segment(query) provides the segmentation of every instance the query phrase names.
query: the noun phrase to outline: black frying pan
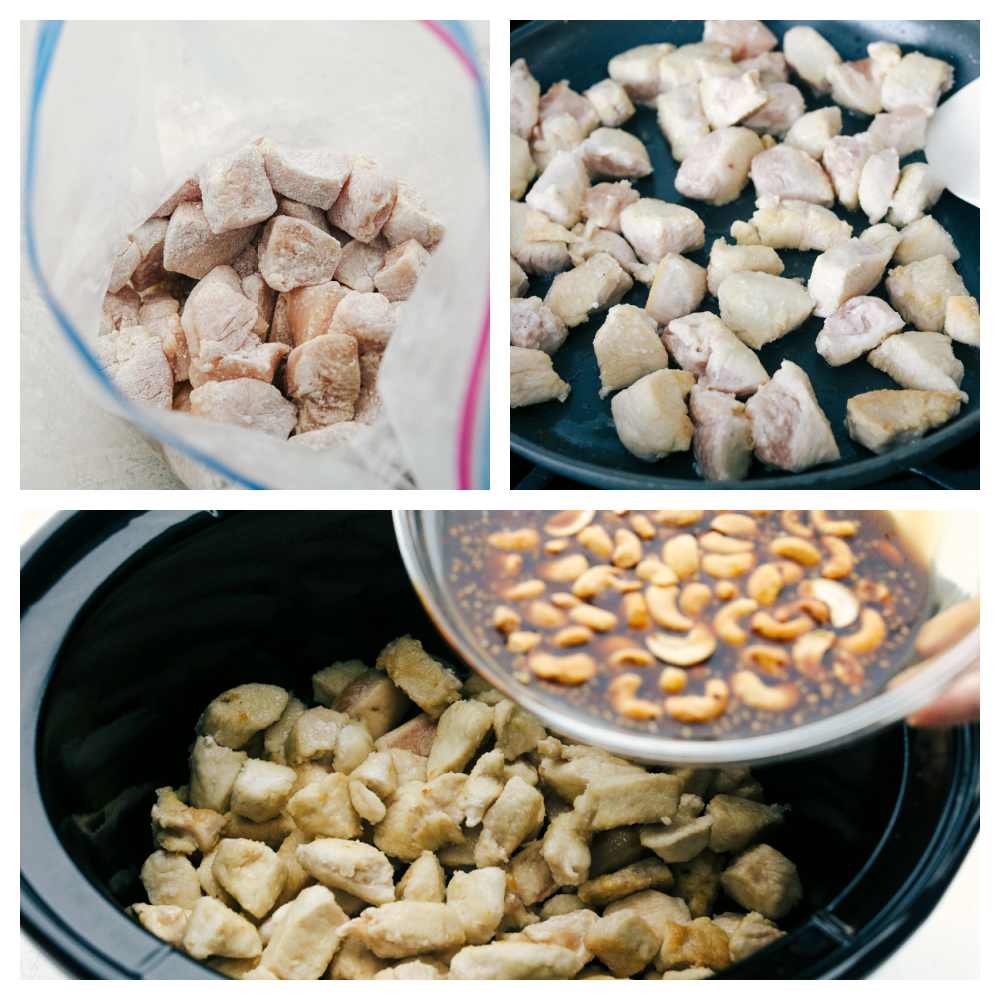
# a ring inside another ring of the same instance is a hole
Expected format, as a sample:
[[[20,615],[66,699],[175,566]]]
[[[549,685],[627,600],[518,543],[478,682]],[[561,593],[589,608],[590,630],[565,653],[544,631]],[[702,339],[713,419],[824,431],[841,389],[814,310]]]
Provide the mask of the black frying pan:
[[[955,342],[955,355],[966,366],[962,388],[970,396],[957,417],[914,444],[880,457],[850,439],[844,426],[847,398],[869,390],[900,387],[886,374],[869,365],[864,357],[834,369],[815,351],[815,340],[824,320],[811,316],[800,328],[759,350],[760,361],[771,375],[786,357],[808,373],[820,404],[831,423],[842,458],[795,475],[768,469],[754,458],[748,480],[731,484],[706,482],[695,474],[691,452],[676,453],[654,464],[632,457],[618,439],[611,413],[611,397],[599,400],[600,377],[591,342],[607,315],[602,312],[574,330],[553,359],[555,369],[574,389],[566,403],[552,402],[511,410],[511,448],[526,458],[576,480],[604,488],[849,488],[861,486],[933,458],[977,432],[979,421],[979,350]],[[640,44],[668,41],[678,45],[702,40],[703,21],[594,21],[531,22],[511,34],[511,61],[523,57],[545,93],[551,84],[565,78],[578,93],[607,76],[607,62],[616,54]],[[880,39],[948,61],[956,69],[953,93],[980,75],[979,21],[766,21],[780,43],[785,31],[796,23],[812,25],[832,43],[845,60],[865,59],[867,43]],[[673,184],[678,167],[658,126],[654,109],[642,108],[622,127],[641,138],[649,151],[654,172],[632,183],[642,196],[683,204],[695,210],[705,223],[705,248],[687,256],[704,267],[715,238],[728,235],[732,221],[749,219],[755,210],[755,190],[750,181],[738,200],[720,208],[680,196]],[[952,236],[962,256],[955,265],[970,294],[979,299],[979,210],[946,191],[931,213]],[[787,277],[809,277],[817,252],[780,251]],[[844,135],[865,130],[872,118],[843,108]],[[838,203],[834,211],[852,224],[855,236],[869,226],[861,210],[851,213]],[[638,281],[622,302],[644,307],[649,289]],[[816,99],[795,74],[809,111],[830,104],[829,98]],[[544,298],[552,278],[533,278],[528,294]],[[697,311],[719,312],[717,300],[708,295]],[[902,164],[926,159],[921,151],[904,158]],[[871,294],[889,299],[883,282]]]

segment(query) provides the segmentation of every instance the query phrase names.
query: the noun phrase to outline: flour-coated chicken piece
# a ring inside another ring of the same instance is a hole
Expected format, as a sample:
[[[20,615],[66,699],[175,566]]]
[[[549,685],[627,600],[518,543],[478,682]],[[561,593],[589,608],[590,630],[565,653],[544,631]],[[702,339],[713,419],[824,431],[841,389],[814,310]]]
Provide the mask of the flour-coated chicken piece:
[[[670,144],[672,157],[680,163],[690,154],[700,139],[708,135],[711,129],[708,120],[702,107],[698,85],[688,85],[681,87],[677,87],[657,96],[656,104],[659,127]]]
[[[892,224],[899,227],[905,226],[917,219],[939,200],[946,186],[944,179],[925,163],[910,163],[903,168],[889,208],[888,221]]]
[[[633,285],[633,281],[613,257],[605,253],[599,253],[587,260],[584,264],[556,277],[545,297],[545,304],[571,328],[583,323],[593,314],[617,304]]]
[[[888,223],[882,221],[862,231],[858,238],[876,246],[885,252],[895,253],[901,238],[901,233]]]
[[[777,37],[759,20],[706,20],[704,24],[703,41],[716,43],[730,47],[734,62],[755,57],[774,49],[778,42]]]
[[[583,223],[577,223],[572,234],[576,239],[569,244],[571,259],[575,267],[579,266],[598,253],[607,253],[614,257],[623,268],[629,270],[638,263],[633,249],[620,234],[607,230],[595,230],[588,236]]]
[[[708,291],[717,298],[719,284],[731,274],[741,271],[761,271],[780,276],[784,270],[784,264],[774,249],[767,246],[732,246],[727,244],[724,238],[718,238],[712,246],[707,274],[707,283]]]
[[[621,211],[620,220],[622,234],[632,246],[642,263],[657,263],[668,252],[680,253],[700,249],[704,246],[704,224],[695,212],[683,206],[655,199],[641,198]]]
[[[542,213],[558,224],[570,228],[579,221],[584,194],[591,184],[583,163],[579,158],[568,152],[557,152],[526,196],[526,202],[529,208]]]
[[[955,392],[904,390],[875,390],[848,398],[845,425],[851,438],[877,454],[883,454],[894,449],[903,447],[921,438],[927,431],[944,423],[959,413],[962,394]]]
[[[803,116],[805,112],[804,98],[798,88],[788,83],[761,83],[762,88],[769,94],[771,99],[751,115],[743,119],[742,124],[761,135],[768,134],[778,138],[785,136],[789,131]]]
[[[869,58],[862,60],[833,64],[827,70],[827,79],[832,88],[831,98],[838,104],[866,115],[873,115],[882,111],[881,88],[884,74],[876,62]]]
[[[785,360],[777,372],[746,404],[746,412],[750,419],[755,454],[762,461],[772,466],[792,472],[798,472],[819,464],[840,459],[840,454],[829,421],[819,405],[806,372],[792,362]]]
[[[885,147],[882,140],[873,134],[860,133],[850,136],[836,136],[828,140],[824,147],[822,155],[822,164],[832,183],[838,199],[845,207],[852,211],[858,207],[858,190],[864,165],[873,154]]]
[[[815,303],[812,295],[796,281],[761,272],[740,272],[727,277],[719,287],[718,296],[722,320],[745,344],[756,349],[785,335],[802,324],[813,310]]]
[[[749,472],[753,448],[750,420],[745,413],[745,405],[728,393],[717,391],[700,382],[691,389],[689,401],[689,414],[695,428],[692,442],[696,471],[705,479],[720,482],[738,481],[746,478]]]
[[[510,300],[510,343],[514,346],[531,350],[540,350],[552,356],[564,343],[568,333],[566,326],[536,295],[526,299],[514,298]]]
[[[523,58],[515,61],[510,67],[510,132],[528,141],[538,119],[538,109],[540,93],[540,85],[528,69],[526,62]]]
[[[635,306],[617,305],[610,310],[606,319],[594,338],[594,349],[600,370],[602,387],[599,394],[602,399],[615,390],[626,388],[648,374],[669,367],[667,353],[656,332],[656,321],[643,310]]]
[[[775,52],[771,51],[748,59],[736,61],[737,68],[744,72],[751,69],[757,69],[760,74],[760,81],[763,86],[769,83],[788,83],[788,65],[782,52]]]
[[[524,139],[511,133],[510,138],[510,200],[517,201],[523,197],[528,185],[535,176],[537,171],[534,161],[531,156],[528,142]]]
[[[932,216],[924,215],[907,225],[899,234],[900,238],[891,262],[900,265],[905,265],[937,255],[943,255],[953,262],[959,259],[960,255],[950,234]]]
[[[904,325],[902,318],[881,298],[870,296],[857,296],[848,300],[835,311],[826,321],[816,340],[816,350],[832,366],[841,366],[875,348],[888,336],[902,330]]]
[[[867,134],[877,140],[882,148],[894,147],[901,158],[925,147],[927,124],[931,116],[921,108],[913,105],[908,105],[891,112],[876,115],[867,130]]]
[[[839,107],[827,107],[802,115],[785,134],[784,143],[805,152],[815,160],[821,160],[827,142],[832,138],[841,134],[842,126],[842,115]]]
[[[813,314],[822,317],[829,317],[849,299],[868,294],[881,280],[886,266],[891,258],[893,250],[892,246],[880,246],[855,238],[819,255],[814,262],[807,288],[817,304]]]
[[[523,270],[514,258],[510,256],[510,298],[517,298],[522,297],[529,287],[529,280]]]
[[[612,398],[611,407],[617,433],[624,446],[634,455],[644,461],[654,462],[673,452],[689,450],[694,428],[689,418],[685,400],[696,380],[689,372],[661,369],[639,380]]]
[[[703,67],[698,66],[699,62],[709,63],[713,61],[731,61],[731,49],[727,46],[712,42],[699,42],[682,45],[659,60],[659,89],[661,93],[678,86],[697,85],[703,77]]]
[[[714,76],[699,82],[699,93],[703,109],[711,126],[716,129],[734,125],[771,101],[771,94],[759,84],[759,71],[751,70],[739,76]]]
[[[571,265],[566,243],[557,241],[545,242],[527,241],[524,235],[529,209],[526,203],[510,201],[510,255],[527,274],[544,275],[553,274],[566,269]]]
[[[952,296],[947,299],[944,332],[954,340],[976,347],[980,347],[980,316],[978,303],[973,296]]]
[[[540,212],[529,209],[526,215],[523,236],[526,242],[562,242],[568,245],[576,242],[578,238],[568,229],[564,226],[551,220],[548,216]]]
[[[807,152],[783,144],[764,151],[754,158],[750,166],[750,176],[754,183],[758,198],[768,194],[783,199],[805,201],[830,207],[834,203],[834,193],[829,179],[823,169]]]
[[[714,313],[702,312],[688,315],[672,321],[663,334],[663,340],[668,350],[682,368],[697,376],[702,384],[709,388],[741,396],[748,396],[755,392],[769,377],[755,353],[744,343]]]
[[[556,399],[562,403],[567,399],[572,387],[560,378],[553,370],[551,357],[541,351],[512,347],[510,349],[510,407],[515,408]]]
[[[609,78],[598,83],[584,91],[584,95],[594,105],[602,124],[607,127],[618,127],[634,115],[635,109],[629,96],[622,84]]]
[[[739,245],[763,245],[778,249],[819,250],[824,251],[851,239],[852,227],[829,209],[808,202],[793,200],[781,200],[774,196],[757,199],[757,209],[748,222],[736,221],[731,225],[731,235]]]
[[[903,317],[905,321],[920,330],[941,332],[944,328],[947,301],[950,296],[966,296],[968,292],[950,260],[945,255],[937,255],[892,269],[887,273],[886,284],[892,305]]]
[[[962,362],[954,357],[951,338],[941,333],[925,331],[909,331],[888,337],[879,347],[868,354],[867,359],[870,364],[883,371],[905,388],[959,393],[962,402],[968,402],[967,394],[959,390],[965,372]]]
[[[764,146],[759,136],[750,129],[740,126],[732,126],[713,131],[697,142],[683,162],[675,179],[675,187],[681,194],[694,199],[704,200],[718,206],[727,204],[737,199],[749,180],[752,161],[763,153]]]
[[[897,44],[884,41],[877,41],[868,44],[867,49],[868,55],[873,64],[873,73],[881,82],[889,71],[901,62],[901,49]]]
[[[860,209],[868,216],[871,226],[878,222],[886,215],[900,176],[898,152],[890,148],[876,153],[868,158],[862,170],[858,191]]]
[[[827,71],[842,60],[835,48],[814,29],[807,26],[795,26],[785,33],[782,47],[787,62],[812,88],[816,94],[829,94],[832,88],[827,79]]]
[[[888,71],[882,84],[881,99],[883,107],[890,112],[912,104],[932,114],[936,108],[941,95],[952,88],[954,77],[953,68],[946,62],[925,55],[919,52],[912,52],[902,57],[901,61]]]
[[[679,254],[669,253],[659,261],[656,272],[645,307],[646,312],[662,327],[679,317],[688,315],[696,309],[704,297],[707,285],[706,269]]]
[[[639,194],[626,179],[615,183],[604,182],[591,186],[585,194],[581,208],[582,218],[587,221],[587,235],[597,229],[609,230],[615,233],[621,233],[620,216],[623,209],[639,200]]]
[[[640,139],[633,135],[620,129],[603,127],[595,130],[574,149],[574,154],[581,159],[590,177],[631,178],[645,177],[653,171],[648,152]]]
[[[611,79],[621,84],[633,101],[647,103],[655,99],[660,90],[659,62],[661,58],[674,50],[675,46],[670,43],[654,43],[636,47],[613,57],[608,64],[608,74]]]
[[[700,57],[695,61],[701,82],[714,78],[723,78],[738,77],[743,74],[728,56],[711,55],[706,57]]]
[[[552,85],[539,102],[538,122],[532,132],[530,139],[532,154],[540,170],[544,170],[558,151],[571,151],[601,123],[596,110],[589,100],[570,88],[566,79]]]

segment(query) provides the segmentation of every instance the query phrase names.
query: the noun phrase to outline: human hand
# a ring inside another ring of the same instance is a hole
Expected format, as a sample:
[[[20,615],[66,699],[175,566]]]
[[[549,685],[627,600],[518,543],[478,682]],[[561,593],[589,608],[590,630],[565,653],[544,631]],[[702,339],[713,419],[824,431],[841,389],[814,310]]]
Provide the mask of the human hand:
[[[978,658],[974,665],[957,679],[941,696],[928,706],[910,715],[907,720],[910,725],[920,727],[936,727],[958,725],[971,722],[978,722],[980,718],[980,666]]]

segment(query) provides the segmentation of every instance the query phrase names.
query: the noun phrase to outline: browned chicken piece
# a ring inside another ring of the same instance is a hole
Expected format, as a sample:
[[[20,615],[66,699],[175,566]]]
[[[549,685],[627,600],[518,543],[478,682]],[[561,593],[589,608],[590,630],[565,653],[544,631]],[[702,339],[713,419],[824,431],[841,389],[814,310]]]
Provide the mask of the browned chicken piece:
[[[695,380],[690,373],[664,369],[646,376],[612,398],[612,412],[618,437],[630,452],[645,461],[655,461],[675,451],[685,451],[689,449],[694,428],[688,416],[685,400]]]
[[[744,72],[751,69],[757,69],[760,74],[760,81],[762,85],[773,83],[788,83],[788,66],[783,53],[770,51],[748,59],[740,60],[736,62],[738,69]]]
[[[788,914],[802,899],[803,891],[795,865],[779,852],[765,844],[758,844],[740,852],[722,875],[722,885],[727,894],[742,906],[758,913],[771,920],[777,920]]]
[[[594,955],[585,942],[589,930],[598,919],[597,913],[585,908],[568,913],[551,917],[525,927],[521,933],[526,940],[537,943],[560,946],[573,951],[582,965],[592,960]]]
[[[595,920],[587,932],[585,941],[589,950],[620,978],[628,978],[640,972],[657,954],[661,945],[660,938],[643,918],[633,911],[626,910]]]
[[[669,367],[667,353],[656,332],[656,320],[639,307],[618,305],[611,308],[605,322],[594,337],[594,348],[601,374],[601,399],[616,390],[625,388],[652,372]]]
[[[756,354],[748,347],[713,313],[691,313],[671,321],[663,335],[663,342],[680,366],[698,377],[703,388],[714,389],[738,395],[750,395],[769,378]]]
[[[525,140],[529,139],[538,119],[538,109],[540,93],[540,86],[530,72],[524,59],[518,59],[510,66],[510,129],[511,133]]]
[[[317,980],[327,968],[340,942],[338,930],[348,920],[329,888],[317,885],[306,888],[288,906],[288,910],[268,941],[260,965],[282,980]]]
[[[699,140],[689,152],[677,173],[674,185],[681,194],[691,198],[708,201],[717,206],[728,204],[738,198],[750,176],[752,160],[763,153],[764,147],[759,137],[751,129],[740,126],[733,126],[713,131]]]
[[[968,294],[962,281],[949,259],[943,255],[936,255],[889,271],[886,277],[886,286],[893,306],[906,321],[921,331],[943,331],[948,297],[963,296]],[[928,385],[919,388],[933,388]]]
[[[757,200],[757,209],[748,222],[736,221],[731,225],[731,234],[740,246],[754,245],[803,250],[827,250],[851,239],[852,227],[830,210],[808,202],[793,200],[780,200],[775,196],[768,196]]]
[[[594,106],[603,125],[609,127],[616,127],[621,125],[635,113],[635,109],[624,86],[615,80],[608,78],[594,85],[584,92],[584,96],[588,98]]]
[[[791,84],[778,82],[766,83],[761,82],[761,86],[769,94],[771,99],[754,113],[742,120],[743,125],[752,129],[760,135],[768,134],[778,138],[785,136],[789,131],[805,114],[805,102],[799,89]]]
[[[646,148],[640,139],[630,133],[614,128],[598,128],[577,146],[573,155],[581,159],[590,177],[627,178],[645,177],[653,171]]]
[[[392,681],[433,718],[439,717],[448,705],[458,700],[461,685],[452,669],[424,651],[421,642],[405,636],[387,645],[379,655],[375,668],[387,672]]]
[[[512,347],[510,349],[510,406],[513,408],[545,402],[555,399],[563,403],[567,399],[571,391],[571,386],[560,378],[553,368],[551,358],[541,351]]]
[[[573,226],[579,220],[583,197],[590,183],[584,164],[579,157],[567,152],[560,151],[555,153],[542,173],[526,196],[526,203],[529,208],[544,214],[553,221],[568,228]]]
[[[876,390],[848,398],[845,424],[851,438],[877,454],[883,454],[897,447],[903,447],[919,439],[929,430],[944,423],[959,412],[961,403],[960,392],[905,390]]]
[[[827,79],[828,70],[843,60],[831,44],[814,29],[807,26],[795,26],[786,32],[783,39],[782,48],[787,62],[812,88],[815,94],[829,94],[832,88]]]
[[[580,325],[595,313],[615,306],[632,286],[633,281],[614,258],[605,253],[599,253],[587,260],[584,264],[556,277],[544,299],[544,304],[570,328]]]
[[[808,285],[808,291],[815,301],[814,315],[824,317],[831,316],[850,299],[866,295],[878,285],[894,250],[894,246],[879,246],[862,239],[852,239],[820,254],[814,262]]]
[[[821,160],[827,143],[830,139],[840,135],[842,128],[842,116],[839,108],[823,108],[801,115],[791,126],[784,138],[785,144],[799,149],[807,153],[815,160]]]
[[[733,61],[738,61],[756,57],[773,49],[778,44],[778,39],[761,21],[747,20],[706,20],[704,24],[703,41],[719,43],[730,48]]]
[[[513,346],[531,350],[541,350],[550,355],[554,354],[564,342],[568,333],[565,324],[536,296],[528,299],[512,298],[510,302],[510,341]]]
[[[667,923],[667,931],[657,961],[657,967],[663,971],[682,969],[696,965],[704,966],[718,971],[731,964],[727,934],[707,917],[699,917],[689,924]]]
[[[255,958],[261,954],[262,948],[258,931],[246,918],[234,912],[213,897],[203,897],[194,904],[183,936],[183,948],[194,959],[204,959],[212,955],[234,958]]]
[[[480,946],[470,946],[462,949],[452,960],[450,967],[451,979],[485,980],[518,979],[570,979],[582,966],[575,951],[555,945],[541,944],[525,941],[503,941]]]
[[[730,933],[729,942],[730,956],[733,962],[740,961],[784,936],[785,932],[758,913],[752,911],[742,918],[736,928]]]
[[[660,89],[660,79],[659,64],[661,57],[673,51],[675,46],[669,43],[656,43],[639,46],[619,54],[611,59],[608,66],[609,76],[623,86],[633,101],[650,102],[655,98]]]
[[[446,845],[462,843],[463,836],[460,826],[463,817],[458,805],[459,798],[467,780],[467,775],[447,773],[429,782],[413,781],[402,785],[387,803],[386,817],[375,827],[374,841],[377,848],[389,855],[408,861],[416,860],[424,850],[436,851]]]
[[[617,913],[630,911],[637,914],[645,920],[657,936],[661,945],[669,922],[682,924],[691,922],[691,913],[686,902],[677,895],[668,895],[655,890],[646,890],[609,904],[604,911],[605,918]]]
[[[375,741],[375,750],[402,750],[426,758],[429,754],[436,734],[437,722],[425,713],[421,714],[397,727]],[[419,778],[420,782],[426,780],[426,761],[422,764],[424,771]]]
[[[670,865],[675,876],[675,895],[681,898],[689,907],[691,916],[695,918],[700,917],[710,912],[720,887],[721,876],[726,863],[725,857],[710,850],[706,850],[689,861]]]
[[[900,238],[891,261],[898,265],[905,265],[940,254],[953,263],[960,258],[960,254],[951,236],[938,221],[928,215],[924,215],[906,226],[899,234]]]
[[[608,904],[646,890],[654,890],[666,892],[673,886],[674,877],[669,867],[658,858],[649,858],[624,867],[616,872],[583,882],[578,888],[577,895],[584,904],[599,909],[604,909]]]
[[[758,351],[765,344],[778,339],[800,326],[813,310],[815,302],[813,296],[797,282],[763,272],[750,271],[731,274],[719,285],[718,296],[722,321],[744,343]]]
[[[367,910],[352,922],[350,933],[358,936],[375,955],[384,958],[399,958],[429,953],[462,945],[466,939],[461,921],[455,910],[444,903],[436,903],[403,901],[386,903]]]
[[[926,128],[931,115],[915,105],[908,105],[891,112],[876,115],[867,130],[867,135],[882,148],[895,148],[902,159],[917,150],[924,148],[926,140]]]
[[[532,155],[540,170],[544,171],[558,151],[571,151],[592,132],[600,123],[596,109],[590,101],[570,88],[566,79],[553,84],[539,102],[537,123],[530,137]]]
[[[961,361],[955,358],[950,338],[941,333],[920,331],[909,331],[891,336],[868,355],[868,362],[875,367],[887,372],[896,382],[905,388],[949,392],[959,392],[964,373],[964,367]],[[963,403],[968,401],[967,394],[960,392]]]
[[[945,334],[958,341],[978,348],[980,344],[980,316],[978,303],[974,297],[966,295],[949,296],[946,302],[946,315],[944,329]]]
[[[783,811],[780,807],[764,805],[735,796],[725,795],[715,795],[707,806],[707,812],[714,820],[711,830],[710,848],[717,853],[731,852],[740,850],[752,842],[769,834],[783,822]]]
[[[827,175],[819,165],[808,153],[787,145],[778,145],[754,157],[750,167],[750,177],[754,182],[758,198],[769,195],[784,199],[804,201],[830,207],[834,201],[834,194]]]
[[[833,366],[845,364],[877,346],[888,336],[903,329],[903,319],[882,299],[870,296],[858,296],[847,300],[826,321],[816,340],[817,352]]]
[[[942,94],[950,90],[953,84],[954,74],[952,66],[942,60],[931,58],[919,52],[910,52],[887,72],[881,88],[881,103],[889,113],[908,106],[917,106],[929,115],[933,113]]]
[[[691,817],[677,815],[671,821],[669,825],[657,824],[643,826],[640,835],[642,843],[651,849],[666,862],[674,863],[690,861],[708,847],[714,820],[712,816]]]
[[[721,392],[700,383],[692,388],[689,404],[689,413],[695,427],[693,446],[696,471],[704,478],[714,481],[737,481],[747,477],[753,450],[751,426],[745,411],[745,405],[727,392]]]
[[[609,230],[615,233],[621,233],[620,215],[624,208],[639,200],[639,193],[633,189],[628,181],[624,180],[615,183],[604,182],[588,188],[584,196],[581,208],[582,218],[587,221],[587,236],[596,229]]]

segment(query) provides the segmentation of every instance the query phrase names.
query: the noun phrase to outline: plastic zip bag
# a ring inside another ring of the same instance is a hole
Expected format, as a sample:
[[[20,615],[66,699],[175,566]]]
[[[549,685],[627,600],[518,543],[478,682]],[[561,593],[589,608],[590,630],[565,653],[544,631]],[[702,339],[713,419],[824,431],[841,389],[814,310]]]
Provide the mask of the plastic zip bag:
[[[71,346],[83,384],[105,406],[141,429],[191,488],[486,488],[486,448],[488,304],[488,162],[485,94],[467,36],[459,22],[205,22],[48,22],[40,35],[26,174],[25,205],[28,248],[38,281]],[[347,444],[313,453],[264,435],[199,419],[189,414],[134,406],[121,398],[93,359],[99,318],[119,238],[140,224],[205,161],[235,149],[261,134],[289,146],[324,147],[377,160],[412,183],[444,220],[447,230],[388,345],[378,379],[387,415]]]

